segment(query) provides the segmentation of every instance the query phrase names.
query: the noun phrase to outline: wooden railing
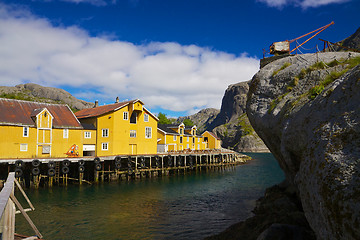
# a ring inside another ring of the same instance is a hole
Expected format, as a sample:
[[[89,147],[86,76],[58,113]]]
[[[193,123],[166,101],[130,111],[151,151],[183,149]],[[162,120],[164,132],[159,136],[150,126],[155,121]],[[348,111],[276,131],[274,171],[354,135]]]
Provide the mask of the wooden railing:
[[[22,214],[30,225],[34,231],[37,237],[30,237],[26,239],[37,239],[43,237],[30,218],[27,213],[29,211],[35,210],[35,209],[25,193],[22,188],[18,181],[16,180],[14,172],[10,172],[6,181],[3,188],[0,193],[0,240],[13,240],[15,233],[15,214],[18,213],[22,213]],[[28,203],[31,208],[25,209],[23,208],[17,199],[14,194],[15,186],[16,185]],[[16,212],[16,206],[19,209]]]

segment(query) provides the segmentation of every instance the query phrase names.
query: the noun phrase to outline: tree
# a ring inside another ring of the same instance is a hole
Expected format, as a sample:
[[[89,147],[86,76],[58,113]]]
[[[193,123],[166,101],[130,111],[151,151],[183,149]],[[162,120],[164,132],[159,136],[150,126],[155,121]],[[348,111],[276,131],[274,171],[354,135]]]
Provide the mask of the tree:
[[[159,121],[158,120],[158,124],[170,124],[172,123],[171,120],[166,117],[166,114],[160,112],[157,117],[158,117]]]

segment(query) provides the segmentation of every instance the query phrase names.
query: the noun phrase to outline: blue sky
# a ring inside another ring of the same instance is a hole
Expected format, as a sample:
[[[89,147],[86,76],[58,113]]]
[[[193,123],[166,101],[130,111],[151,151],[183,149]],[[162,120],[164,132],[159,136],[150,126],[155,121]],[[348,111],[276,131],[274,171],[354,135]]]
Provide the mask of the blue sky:
[[[112,103],[118,95],[121,100],[140,98],[153,113],[164,112],[169,116],[184,116],[208,107],[220,108],[222,97],[228,85],[248,80],[257,72],[263,48],[267,49],[272,42],[292,39],[334,21],[336,23],[320,34],[319,37],[334,42],[344,39],[356,31],[360,24],[359,16],[360,0],[170,0],[20,0],[14,1],[0,0],[0,67],[1,85],[12,86],[23,83],[32,82],[46,86],[63,88],[78,98],[92,102],[98,99],[100,104]],[[303,47],[310,49],[318,45],[321,49],[322,43],[316,37]]]

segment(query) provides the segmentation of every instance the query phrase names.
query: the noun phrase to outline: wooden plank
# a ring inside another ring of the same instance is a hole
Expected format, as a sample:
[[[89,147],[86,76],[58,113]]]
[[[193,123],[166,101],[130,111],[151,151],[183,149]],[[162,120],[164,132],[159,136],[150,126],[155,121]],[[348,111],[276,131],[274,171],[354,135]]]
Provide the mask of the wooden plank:
[[[12,192],[10,196],[11,199],[15,204],[21,212],[22,213],[24,217],[32,228],[38,237],[40,238],[44,237],[42,235],[37,228],[28,215],[24,210],[23,208],[16,198]]]

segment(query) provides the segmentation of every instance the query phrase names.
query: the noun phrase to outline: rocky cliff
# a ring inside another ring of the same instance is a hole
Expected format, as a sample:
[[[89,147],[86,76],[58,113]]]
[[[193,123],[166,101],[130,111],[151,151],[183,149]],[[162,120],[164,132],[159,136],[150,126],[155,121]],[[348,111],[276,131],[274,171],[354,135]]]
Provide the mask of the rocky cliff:
[[[199,133],[202,133],[206,131],[213,122],[215,118],[216,118],[220,111],[220,110],[213,108],[208,108],[200,110],[198,113],[188,116],[184,117],[180,117],[176,119],[176,122],[179,123],[183,122],[186,119],[188,119],[192,121],[197,127]]]
[[[291,56],[277,60],[263,67],[253,78],[250,84],[247,103],[247,114],[251,123],[255,130],[275,156],[286,175],[287,182],[295,188],[309,223],[316,235],[317,239],[360,239],[360,123],[360,53],[339,52],[337,53],[325,53]]]
[[[243,152],[265,152],[269,151],[253,129],[245,113],[247,95],[249,88],[249,82],[241,82],[229,86],[226,90],[223,98],[220,112],[214,120],[209,126],[208,129],[213,131],[222,141],[222,146],[225,148],[230,148],[236,151]]]
[[[69,105],[69,107],[76,111],[76,110],[80,110],[86,108],[93,107],[94,103],[90,103],[76,98],[66,91],[62,89],[50,87],[44,87],[36,84],[30,83],[25,84],[21,84],[13,87],[0,86],[0,97],[17,99],[22,100],[34,101],[52,103],[60,103]]]
[[[360,51],[360,28],[358,28],[356,32],[349,37],[337,43],[338,44],[345,47],[358,50]],[[343,48],[334,46],[335,50],[340,51],[344,50]]]

